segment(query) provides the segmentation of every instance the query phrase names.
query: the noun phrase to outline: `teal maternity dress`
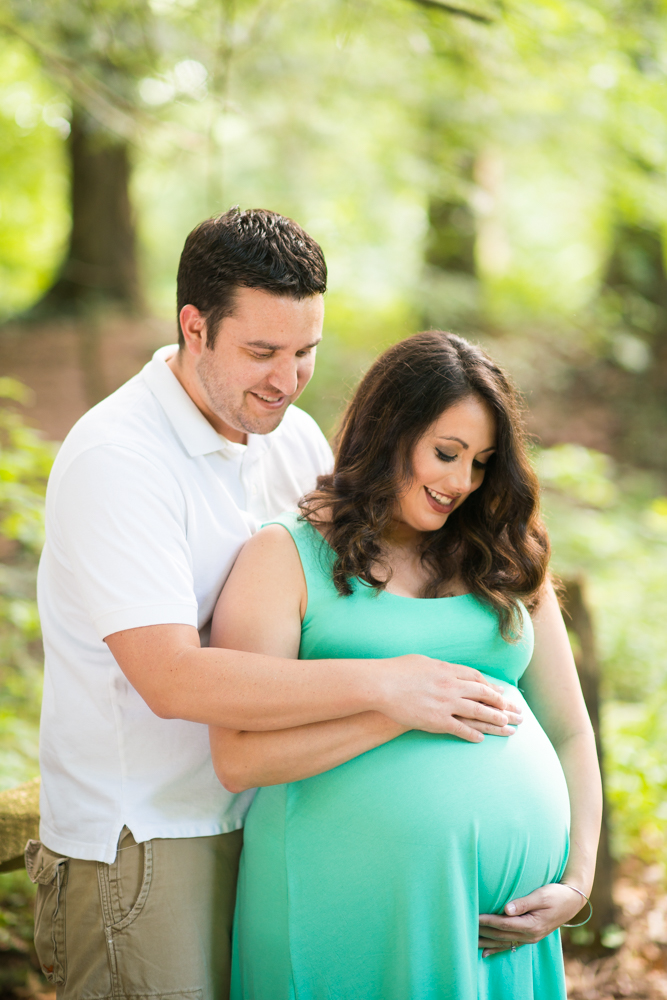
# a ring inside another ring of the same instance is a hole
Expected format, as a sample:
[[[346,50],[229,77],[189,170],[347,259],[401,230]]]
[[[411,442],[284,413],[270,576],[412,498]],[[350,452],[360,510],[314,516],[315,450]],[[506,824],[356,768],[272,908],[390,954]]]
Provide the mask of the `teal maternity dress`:
[[[331,579],[332,549],[309,524],[288,513],[277,520],[291,533],[302,560],[308,592],[299,658],[376,658],[416,652],[477,668],[495,683],[501,681],[523,709],[524,721],[511,738],[486,736],[480,745],[449,736],[411,731],[340,766],[309,779],[259,789],[248,814],[239,879],[234,946],[231,1000],[566,1000],[559,931],[539,942],[483,959],[477,945],[479,912],[500,912],[508,901],[561,878],[568,851],[569,800],[563,772],[553,747],[516,687],[532,655],[532,623],[524,611],[523,637],[515,644],[501,639],[495,614],[471,595],[433,599],[414,599],[375,591],[357,580],[352,597],[339,597]]]

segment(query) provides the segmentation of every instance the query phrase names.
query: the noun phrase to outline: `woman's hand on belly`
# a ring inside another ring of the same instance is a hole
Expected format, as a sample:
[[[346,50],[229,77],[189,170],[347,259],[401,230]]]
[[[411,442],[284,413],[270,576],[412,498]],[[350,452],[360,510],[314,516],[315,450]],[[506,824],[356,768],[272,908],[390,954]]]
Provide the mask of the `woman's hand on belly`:
[[[505,907],[503,914],[479,914],[480,931],[478,947],[483,949],[483,957],[510,949],[513,942],[519,945],[536,943],[573,918],[582,908],[582,897],[573,889],[563,883],[552,883],[538,889],[528,895],[509,902]]]

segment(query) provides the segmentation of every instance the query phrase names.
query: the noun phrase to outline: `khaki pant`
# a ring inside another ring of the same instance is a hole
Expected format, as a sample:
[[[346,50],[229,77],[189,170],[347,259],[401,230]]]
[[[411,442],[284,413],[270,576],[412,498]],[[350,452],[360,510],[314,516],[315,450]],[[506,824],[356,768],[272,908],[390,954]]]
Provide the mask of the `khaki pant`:
[[[178,1000],[227,1000],[229,994],[230,946],[238,863],[242,842],[242,831],[200,838],[158,839],[137,845],[127,827],[122,831],[115,861],[110,864],[62,857],[37,841],[28,841],[25,862],[32,880],[38,884],[35,914],[35,946],[44,974],[56,987],[57,1000],[119,1000],[143,998]]]

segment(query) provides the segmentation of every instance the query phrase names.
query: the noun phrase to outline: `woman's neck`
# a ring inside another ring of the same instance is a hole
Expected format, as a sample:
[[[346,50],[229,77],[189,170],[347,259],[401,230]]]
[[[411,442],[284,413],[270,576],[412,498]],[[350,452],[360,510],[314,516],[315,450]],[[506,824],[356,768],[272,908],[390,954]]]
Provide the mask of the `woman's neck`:
[[[403,521],[394,520],[383,534],[383,542],[391,549],[419,552],[424,544],[425,538],[425,534],[415,529]]]

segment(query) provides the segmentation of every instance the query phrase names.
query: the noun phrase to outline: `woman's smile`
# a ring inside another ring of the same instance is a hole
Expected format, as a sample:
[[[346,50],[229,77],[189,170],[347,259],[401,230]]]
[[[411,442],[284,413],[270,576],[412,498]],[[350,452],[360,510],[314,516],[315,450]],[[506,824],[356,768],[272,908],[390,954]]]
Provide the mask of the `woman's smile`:
[[[463,504],[470,495],[482,485],[487,464],[495,449],[496,428],[495,419],[487,404],[477,396],[471,395],[448,407],[415,444],[411,457],[412,483],[400,497],[395,524],[401,524],[403,530],[421,533],[439,530],[452,512]]]
[[[452,511],[458,498],[445,495],[428,486],[424,486],[425,493],[427,501],[436,513],[448,514]]]

